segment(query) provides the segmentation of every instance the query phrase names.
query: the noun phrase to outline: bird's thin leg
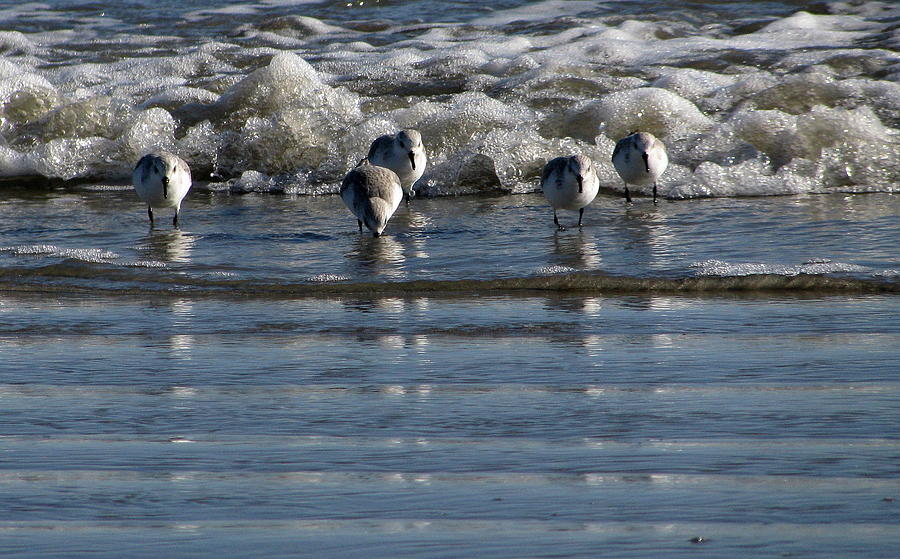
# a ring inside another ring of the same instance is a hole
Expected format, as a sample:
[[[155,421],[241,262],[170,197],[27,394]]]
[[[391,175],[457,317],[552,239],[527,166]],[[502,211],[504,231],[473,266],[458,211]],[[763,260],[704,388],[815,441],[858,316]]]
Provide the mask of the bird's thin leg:
[[[178,211],[176,208],[175,214],[173,220],[173,226],[177,228],[178,226]]]
[[[363,228],[363,224],[362,220],[358,220],[358,225],[360,234],[363,231],[362,226]]]
[[[632,203],[632,199],[626,182],[625,187],[625,192],[626,202],[628,203]]]
[[[557,227],[559,231],[564,231],[565,227],[561,225],[560,224],[558,220],[557,214],[555,208],[554,211],[554,222]]]
[[[153,226],[154,222],[154,218],[152,210],[152,207],[148,206],[148,214],[151,226]]]
[[[578,227],[581,228],[582,226],[582,219],[584,211],[584,208],[580,208],[579,211],[579,216]]]

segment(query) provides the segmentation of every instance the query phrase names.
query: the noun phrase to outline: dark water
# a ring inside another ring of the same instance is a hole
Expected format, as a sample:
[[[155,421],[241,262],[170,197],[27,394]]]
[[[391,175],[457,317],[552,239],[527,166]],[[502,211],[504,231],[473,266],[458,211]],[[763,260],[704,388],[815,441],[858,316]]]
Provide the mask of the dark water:
[[[157,228],[149,229],[144,210],[131,189],[97,190],[14,191],[0,206],[4,243],[0,248],[0,271],[6,284],[33,289],[100,288],[138,292],[162,290],[207,291],[260,294],[366,291],[376,287],[354,288],[354,284],[380,282],[379,290],[401,292],[412,288],[465,290],[501,287],[503,279],[522,278],[519,288],[560,283],[567,274],[585,272],[623,279],[624,290],[641,290],[640,280],[679,280],[708,277],[708,289],[725,288],[732,277],[761,276],[780,284],[819,273],[861,280],[860,289],[896,289],[898,254],[895,241],[900,219],[900,204],[893,194],[831,195],[706,200],[625,206],[619,197],[602,195],[587,209],[584,228],[557,232],[552,223],[552,213],[541,195],[421,199],[399,210],[381,239],[358,233],[355,222],[338,197],[263,196],[194,192],[184,204],[180,229],[173,229],[164,216]],[[562,222],[574,225],[578,215],[562,213]]]
[[[143,297],[3,297],[2,376],[2,549],[5,556],[122,556],[244,555],[565,557],[690,555],[753,556],[889,556],[896,545],[898,472],[896,348],[899,339],[896,296],[818,296],[740,297],[622,296],[346,297],[280,300],[154,295]]]
[[[0,556],[25,557],[893,557],[900,546],[900,410],[897,234],[900,229],[896,7],[888,3],[698,2],[676,7],[661,2],[217,2],[0,3],[0,386]],[[405,126],[422,129],[430,163],[415,200],[397,211],[382,239],[360,234],[334,190],[374,136]],[[175,230],[164,213],[153,229],[126,179],[137,155],[164,146],[190,162],[196,180]],[[536,180],[543,161],[567,151],[588,154],[600,169],[602,193],[585,211],[585,227],[557,232]],[[633,127],[651,130],[666,141],[672,163],[663,179],[659,206],[642,197],[626,208],[608,158],[617,135]]]
[[[248,556],[420,557],[671,556],[889,556],[897,544],[898,458],[896,349],[900,340],[895,275],[896,200],[888,194],[681,201],[623,207],[619,198],[602,197],[591,207],[584,229],[557,232],[539,195],[418,199],[391,222],[388,236],[376,239],[358,233],[336,197],[193,194],[185,205],[180,231],[164,223],[151,230],[131,191],[89,189],[7,195],[3,206],[3,294],[0,298],[1,552],[10,557],[127,556]],[[717,268],[764,275],[705,275]]]

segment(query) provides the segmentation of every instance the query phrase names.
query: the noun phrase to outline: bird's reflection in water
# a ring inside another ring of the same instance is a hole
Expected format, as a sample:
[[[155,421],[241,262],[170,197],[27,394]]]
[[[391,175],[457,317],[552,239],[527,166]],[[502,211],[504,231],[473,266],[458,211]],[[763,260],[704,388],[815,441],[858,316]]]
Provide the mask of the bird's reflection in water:
[[[193,351],[195,343],[194,336],[188,332],[193,331],[195,314],[194,304],[191,300],[185,299],[177,299],[169,303],[171,314],[171,328],[172,333],[169,337],[169,344],[172,356],[182,360],[191,360]]]
[[[401,208],[395,217],[395,221],[406,229],[413,231],[422,231],[428,229],[432,224],[432,219],[425,213],[411,204],[404,210]]]
[[[140,248],[147,258],[168,263],[190,263],[191,255],[196,240],[194,236],[176,229],[161,230],[151,229]]]
[[[670,265],[679,250],[672,232],[667,223],[666,214],[657,206],[643,204],[639,207],[631,207],[627,209],[622,219],[612,225],[613,229],[620,233],[625,240],[624,247],[632,260],[648,264],[655,269],[664,269]]]
[[[594,297],[578,295],[567,295],[561,294],[545,298],[545,308],[580,315],[572,318],[576,321],[584,319],[593,320],[599,318],[603,310],[604,300],[598,297]]]
[[[408,242],[412,258],[428,258],[427,246],[426,242],[427,236],[423,233],[432,227],[432,219],[425,213],[413,207],[409,207],[400,218],[403,222],[403,227],[409,234],[404,240]]]
[[[404,252],[404,248],[402,244],[390,236],[384,236],[376,238],[369,236],[361,235],[355,242],[347,257],[356,262],[360,273],[364,275],[372,275],[393,280],[403,280],[408,276],[404,266],[406,259]]]
[[[600,251],[591,234],[580,231],[570,234],[554,234],[553,257],[555,264],[579,270],[593,270],[599,268],[602,260]]]

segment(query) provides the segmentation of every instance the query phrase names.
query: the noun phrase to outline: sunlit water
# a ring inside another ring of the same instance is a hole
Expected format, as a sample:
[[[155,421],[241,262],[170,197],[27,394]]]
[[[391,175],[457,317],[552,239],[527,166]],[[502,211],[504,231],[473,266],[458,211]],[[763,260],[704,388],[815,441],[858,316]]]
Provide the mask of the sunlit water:
[[[897,234],[900,229],[896,9],[891,3],[695,3],[677,8],[659,2],[260,2],[0,3],[0,375],[0,555],[7,557],[730,557],[893,557],[900,545],[897,347],[900,341]],[[334,191],[373,137],[403,126],[422,129],[431,162],[416,199],[400,208],[381,239],[362,234]],[[195,180],[176,230],[164,211],[153,229],[126,179],[137,155],[156,146],[174,150],[191,162]],[[665,138],[672,161],[656,207],[644,196],[627,207],[608,159],[616,136],[639,126]],[[557,231],[536,180],[543,161],[572,150],[595,160],[603,187],[579,230],[575,212],[559,213],[567,231]]]

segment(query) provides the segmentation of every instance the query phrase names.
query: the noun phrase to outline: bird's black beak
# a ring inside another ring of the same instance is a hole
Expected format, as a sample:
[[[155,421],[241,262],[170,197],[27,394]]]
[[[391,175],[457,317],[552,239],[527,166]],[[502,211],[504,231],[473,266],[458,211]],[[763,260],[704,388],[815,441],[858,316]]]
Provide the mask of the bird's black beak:
[[[648,160],[648,153],[644,151],[641,155],[644,162],[646,173],[650,173],[649,165]]]
[[[169,177],[166,176],[162,177],[163,192],[164,198],[168,198]]]
[[[576,177],[578,184],[579,189],[579,193],[583,193],[583,176],[579,174]]]
[[[407,154],[411,162],[412,169],[415,170],[416,168],[415,158],[415,154],[411,151]]]

